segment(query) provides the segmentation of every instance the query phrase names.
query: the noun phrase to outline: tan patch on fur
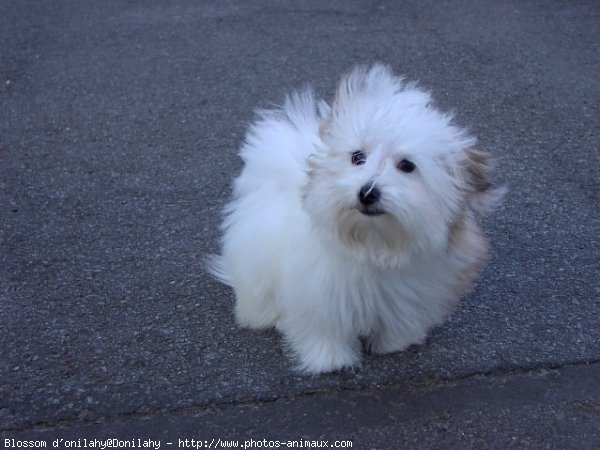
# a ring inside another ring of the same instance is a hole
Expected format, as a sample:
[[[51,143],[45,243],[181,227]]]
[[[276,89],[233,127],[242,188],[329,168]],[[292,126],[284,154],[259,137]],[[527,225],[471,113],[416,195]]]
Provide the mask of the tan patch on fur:
[[[489,252],[489,246],[479,227],[473,218],[463,212],[450,228],[449,235],[449,254],[454,257],[461,260],[466,263],[466,270],[458,275],[454,289],[456,296],[460,297],[472,290],[475,281],[487,261]]]
[[[473,191],[481,193],[487,191],[493,187],[490,178],[490,173],[489,154],[484,151],[476,149],[466,149],[465,152],[466,157],[464,161],[465,178],[469,186]]]

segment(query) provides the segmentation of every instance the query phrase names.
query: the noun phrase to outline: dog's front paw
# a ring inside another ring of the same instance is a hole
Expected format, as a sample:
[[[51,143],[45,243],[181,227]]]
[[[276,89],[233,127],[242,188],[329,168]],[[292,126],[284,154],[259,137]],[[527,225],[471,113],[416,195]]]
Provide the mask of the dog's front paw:
[[[367,347],[370,353],[382,355],[385,354],[399,352],[404,350],[412,344],[417,343],[421,340],[417,339],[410,339],[405,335],[400,333],[386,332],[381,331],[371,336],[370,337],[367,342]]]
[[[310,341],[294,342],[290,342],[292,348],[297,357],[298,361],[297,368],[304,373],[316,375],[317,374],[336,371],[346,368],[356,367],[360,365],[360,346],[358,340],[350,342],[339,340],[316,340],[311,339]]]

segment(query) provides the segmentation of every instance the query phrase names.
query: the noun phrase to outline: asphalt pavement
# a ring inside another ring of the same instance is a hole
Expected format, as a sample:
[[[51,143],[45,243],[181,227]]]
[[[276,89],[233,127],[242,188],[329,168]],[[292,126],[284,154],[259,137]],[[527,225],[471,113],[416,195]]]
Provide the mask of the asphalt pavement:
[[[114,445],[142,447],[154,438],[162,447],[225,447],[234,442],[260,448],[314,443],[359,448],[600,448],[600,112],[600,4],[596,1],[230,1],[4,1],[0,2],[0,433],[2,449],[40,441],[56,448],[85,448],[115,437]],[[391,356],[367,356],[359,369],[315,377],[295,373],[275,331],[259,333],[238,329],[233,320],[233,292],[210,278],[202,268],[205,255],[218,251],[220,211],[229,197],[231,180],[242,168],[237,152],[255,109],[278,103],[289,90],[311,84],[320,95],[330,97],[339,76],[357,63],[382,62],[430,90],[441,108],[454,112],[457,123],[468,128],[497,159],[497,181],[510,189],[502,205],[483,222],[493,248],[490,262],[475,289],[446,324],[436,329],[426,343]]]

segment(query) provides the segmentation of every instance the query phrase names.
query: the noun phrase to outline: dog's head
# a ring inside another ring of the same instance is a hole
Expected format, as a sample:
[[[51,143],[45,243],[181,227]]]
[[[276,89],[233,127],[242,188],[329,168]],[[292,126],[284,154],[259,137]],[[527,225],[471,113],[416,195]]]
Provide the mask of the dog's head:
[[[413,84],[393,76],[387,67],[357,68],[341,80],[331,107],[322,106],[323,121],[320,130],[322,147],[309,158],[310,174],[303,201],[315,225],[328,230],[357,255],[385,265],[396,264],[414,253],[435,250],[447,245],[453,225],[465,214],[485,211],[490,204],[493,190],[489,178],[488,154],[474,149],[475,140],[464,131],[451,123],[451,116],[440,112],[433,107],[430,95]]]

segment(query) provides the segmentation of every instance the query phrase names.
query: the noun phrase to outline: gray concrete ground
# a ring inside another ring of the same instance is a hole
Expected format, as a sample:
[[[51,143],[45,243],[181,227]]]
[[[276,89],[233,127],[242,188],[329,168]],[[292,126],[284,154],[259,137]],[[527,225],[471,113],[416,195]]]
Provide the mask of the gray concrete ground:
[[[352,440],[355,448],[599,448],[600,444],[600,300],[599,204],[600,4],[595,1],[379,1],[220,1],[6,1],[0,2],[0,430],[4,447],[35,439],[154,439],[179,447],[179,439],[196,439],[215,448],[212,439],[265,440]],[[498,180],[511,189],[503,205],[484,224],[495,248],[483,278],[447,324],[435,330],[427,343],[388,357],[366,357],[362,369],[316,377],[294,374],[276,333],[238,330],[232,319],[232,291],[210,279],[202,270],[202,256],[217,250],[219,211],[229,195],[230,180],[242,167],[236,153],[254,109],[279,101],[288,90],[310,83],[324,96],[329,96],[339,75],[355,64],[382,61],[431,90],[441,106],[456,112],[456,120],[479,137],[480,146],[498,156]]]

